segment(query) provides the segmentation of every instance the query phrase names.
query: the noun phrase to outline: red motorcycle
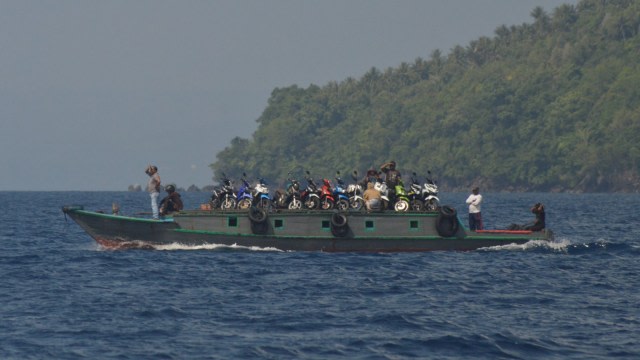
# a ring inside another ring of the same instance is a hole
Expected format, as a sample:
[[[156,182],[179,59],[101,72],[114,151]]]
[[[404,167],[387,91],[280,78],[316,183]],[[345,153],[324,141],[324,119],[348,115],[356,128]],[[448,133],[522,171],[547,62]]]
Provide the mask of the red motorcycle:
[[[333,187],[328,179],[323,179],[323,184],[321,188],[320,199],[320,208],[323,210],[330,210],[334,208],[335,204],[335,200],[333,194]]]

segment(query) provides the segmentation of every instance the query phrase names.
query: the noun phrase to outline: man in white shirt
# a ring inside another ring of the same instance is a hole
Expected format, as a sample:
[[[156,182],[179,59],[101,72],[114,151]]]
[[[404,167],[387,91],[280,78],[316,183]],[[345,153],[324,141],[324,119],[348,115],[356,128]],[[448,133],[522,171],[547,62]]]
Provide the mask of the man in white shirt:
[[[479,194],[479,189],[480,188],[476,187],[472,189],[472,194],[467,198],[466,203],[469,207],[469,229],[472,231],[483,230],[483,226],[481,212],[482,195]]]

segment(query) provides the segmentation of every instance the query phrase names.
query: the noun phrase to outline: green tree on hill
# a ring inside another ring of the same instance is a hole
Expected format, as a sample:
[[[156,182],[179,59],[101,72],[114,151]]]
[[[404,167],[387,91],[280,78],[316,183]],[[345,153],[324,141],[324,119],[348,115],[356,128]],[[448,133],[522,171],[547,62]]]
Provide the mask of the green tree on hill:
[[[336,170],[347,173],[354,169],[361,171],[393,159],[405,173],[415,171],[422,176],[430,169],[437,175],[444,189],[467,189],[471,183],[481,184],[486,190],[573,191],[640,191],[640,185],[640,55],[640,2],[628,0],[582,0],[576,6],[563,4],[549,13],[538,7],[532,10],[533,23],[507,27],[503,25],[496,28],[494,37],[482,37],[464,46],[455,46],[448,55],[434,50],[427,60],[419,58],[382,71],[372,67],[358,79],[351,78],[321,86],[275,88],[251,139],[234,139],[211,166],[216,174],[223,171],[232,177],[245,172],[280,182],[293,169],[299,172],[306,170],[323,177],[332,177]]]

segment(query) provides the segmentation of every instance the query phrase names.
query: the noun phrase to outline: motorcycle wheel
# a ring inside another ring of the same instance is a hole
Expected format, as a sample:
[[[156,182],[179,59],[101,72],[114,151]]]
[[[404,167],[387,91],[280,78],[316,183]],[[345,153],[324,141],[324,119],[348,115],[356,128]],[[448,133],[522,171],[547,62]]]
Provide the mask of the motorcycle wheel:
[[[288,209],[294,210],[303,208],[302,207],[302,202],[298,199],[293,199],[290,203],[289,202]]]
[[[354,198],[353,198],[351,199],[350,200],[350,206],[353,210],[357,211],[361,210],[364,206],[364,200],[359,198],[358,199]]]
[[[220,200],[216,198],[216,199],[210,201],[211,210],[212,209],[216,209],[220,208]]]
[[[305,207],[310,210],[314,210],[318,208],[319,206],[319,199],[315,197],[309,197],[304,203]]]
[[[408,211],[409,207],[409,203],[406,200],[402,199],[400,200],[398,200],[394,205],[394,207],[395,211],[400,212],[404,212]]]
[[[323,210],[330,210],[334,208],[334,201],[328,198],[324,198],[326,199],[322,199],[320,203],[320,208]]]
[[[231,198],[227,198],[225,199],[224,199],[221,205],[221,208],[225,210],[227,210],[232,209],[236,207],[236,203],[235,199]]]
[[[263,209],[269,209],[271,205],[271,201],[268,199],[261,199],[259,203],[258,202],[258,207],[262,208]]]
[[[349,202],[345,199],[340,199],[335,205],[336,208],[341,211],[345,211],[349,209],[350,207],[350,206]]]
[[[424,206],[421,200],[415,199],[413,200],[411,200],[409,206],[410,204],[410,209],[413,211],[423,211],[424,207]]]
[[[249,209],[251,206],[251,200],[247,198],[243,198],[245,199],[240,200],[237,205],[237,208],[243,210]]]
[[[425,205],[425,210],[428,211],[436,211],[438,210],[439,206],[438,202],[434,199],[430,199]]]

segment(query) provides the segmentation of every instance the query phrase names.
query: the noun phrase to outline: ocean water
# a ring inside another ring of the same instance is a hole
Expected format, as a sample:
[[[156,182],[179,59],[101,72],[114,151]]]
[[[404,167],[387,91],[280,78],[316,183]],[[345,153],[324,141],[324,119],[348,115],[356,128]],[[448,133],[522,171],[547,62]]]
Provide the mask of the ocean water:
[[[463,252],[442,252],[378,254],[299,252],[212,246],[187,249],[178,245],[152,250],[103,250],[59,210],[63,205],[82,204],[88,209],[110,211],[112,202],[117,202],[126,215],[149,212],[149,197],[143,193],[113,192],[0,192],[0,203],[7,205],[0,218],[0,359],[470,359],[639,359],[640,355],[640,234],[638,227],[639,194],[484,194],[483,217],[488,228],[503,228],[513,222],[524,223],[533,217],[527,209],[538,200],[546,204],[548,223],[557,236],[552,244],[540,242]],[[467,194],[441,194],[442,203],[454,205],[462,216],[466,215],[464,203]],[[192,209],[208,199],[205,193],[184,193],[185,206]]]

